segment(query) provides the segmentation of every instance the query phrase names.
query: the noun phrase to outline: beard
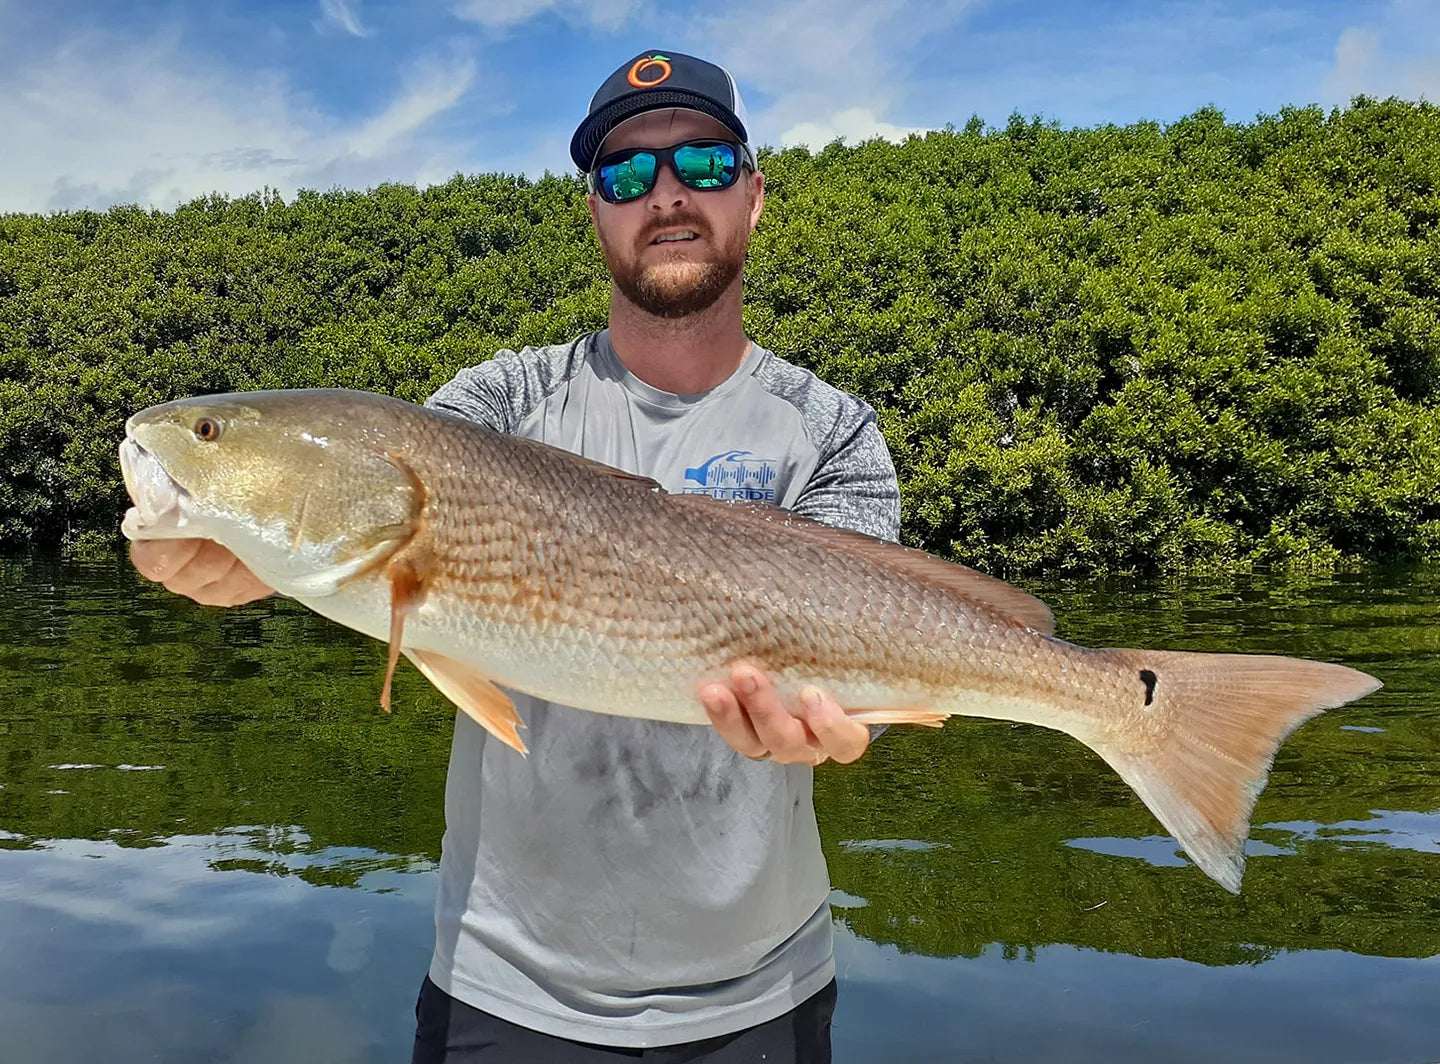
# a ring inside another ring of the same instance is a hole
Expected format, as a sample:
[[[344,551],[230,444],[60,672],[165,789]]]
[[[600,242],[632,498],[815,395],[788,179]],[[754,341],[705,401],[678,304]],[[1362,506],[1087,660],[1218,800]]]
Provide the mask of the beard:
[[[698,259],[677,253],[646,265],[641,264],[641,254],[661,229],[682,227],[692,230],[702,239],[711,235],[709,227],[697,216],[681,213],[659,220],[639,238],[634,254],[627,258],[601,236],[602,250],[614,282],[626,299],[646,313],[665,319],[679,319],[704,311],[714,304],[741,274],[748,245],[748,232],[742,229],[727,245],[719,247],[710,259]]]

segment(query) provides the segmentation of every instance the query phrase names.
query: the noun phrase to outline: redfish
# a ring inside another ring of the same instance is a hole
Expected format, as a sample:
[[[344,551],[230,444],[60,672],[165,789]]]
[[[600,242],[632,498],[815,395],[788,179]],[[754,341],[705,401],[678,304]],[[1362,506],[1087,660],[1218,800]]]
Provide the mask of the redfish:
[[[535,442],[496,433],[454,416],[366,392],[303,390],[207,396],[154,406],[130,418],[119,455],[132,501],[122,529],[131,539],[199,537],[227,546],[266,583],[328,618],[390,644],[381,702],[388,708],[391,675],[403,653],[439,690],[497,738],[523,753],[519,716],[503,687],[588,711],[708,726],[696,689],[743,659],[764,668],[787,700],[812,683],[828,689],[853,719],[867,723],[939,725],[953,714],[994,718],[1056,728],[1092,748],[1126,781],[1196,863],[1226,889],[1238,892],[1251,813],[1280,742],[1306,719],[1375,691],[1377,679],[1346,667],[1283,657],[1086,648],[1055,638],[1049,608],[1007,583],[917,551],[764,507],[668,493],[656,483]]]

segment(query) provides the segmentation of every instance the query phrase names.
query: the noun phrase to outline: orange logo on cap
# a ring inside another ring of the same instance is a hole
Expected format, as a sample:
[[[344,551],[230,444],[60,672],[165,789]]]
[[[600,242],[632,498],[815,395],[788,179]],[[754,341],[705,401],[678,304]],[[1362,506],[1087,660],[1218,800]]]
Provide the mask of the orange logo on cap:
[[[671,76],[672,69],[667,57],[659,54],[649,57],[643,57],[635,62],[628,72],[627,79],[630,85],[637,88],[647,88],[661,84]],[[658,73],[658,77],[651,73],[653,67]],[[651,76],[645,76],[648,72]]]

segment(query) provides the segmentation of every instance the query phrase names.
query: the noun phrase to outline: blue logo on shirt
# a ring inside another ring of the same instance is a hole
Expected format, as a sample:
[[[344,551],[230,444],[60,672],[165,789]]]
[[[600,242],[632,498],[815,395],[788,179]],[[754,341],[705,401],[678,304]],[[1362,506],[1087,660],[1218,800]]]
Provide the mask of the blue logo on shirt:
[[[685,493],[708,494],[718,499],[734,499],[769,502],[775,502],[775,489],[771,486],[778,476],[776,460],[754,458],[749,450],[729,450],[714,455],[698,466],[684,469],[684,479],[702,486],[684,488]]]

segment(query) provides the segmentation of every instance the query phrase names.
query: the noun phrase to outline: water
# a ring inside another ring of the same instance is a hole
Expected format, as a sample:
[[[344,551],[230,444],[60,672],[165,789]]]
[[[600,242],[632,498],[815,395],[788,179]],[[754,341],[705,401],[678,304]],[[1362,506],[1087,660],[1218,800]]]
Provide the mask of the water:
[[[1232,898],[1188,864],[1119,779],[1079,744],[1053,733],[998,722],[952,721],[944,730],[892,730],[856,765],[821,770],[816,795],[832,876],[841,994],[834,1030],[838,1064],[979,1061],[1413,1061],[1436,1058],[1440,959],[1440,574],[1415,572],[1317,579],[1030,585],[1053,605],[1062,635],[1088,644],[1297,653],[1352,664],[1386,680],[1383,692],[1307,724],[1283,749],[1255,815],[1244,893]],[[384,649],[282,600],[225,612],[200,608],[137,580],[123,563],[0,562],[0,1062],[375,1062],[407,1059],[414,996],[428,960],[451,710],[411,669],[401,668],[393,716],[375,708]]]

